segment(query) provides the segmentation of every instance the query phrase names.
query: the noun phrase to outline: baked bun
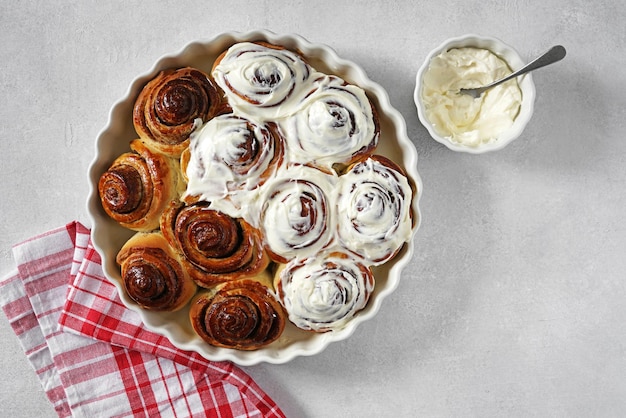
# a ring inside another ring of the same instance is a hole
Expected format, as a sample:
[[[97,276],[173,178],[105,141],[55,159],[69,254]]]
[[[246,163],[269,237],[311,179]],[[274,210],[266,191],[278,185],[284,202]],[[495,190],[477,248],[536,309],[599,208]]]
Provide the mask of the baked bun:
[[[143,140],[135,139],[130,144],[131,152],[125,153],[116,158],[108,170],[101,175],[98,185],[98,190],[102,205],[107,215],[124,227],[132,230],[145,232],[158,229],[161,213],[170,201],[180,195],[184,190],[185,185],[181,177],[179,161],[152,151],[145,144]]]
[[[207,202],[199,202],[189,205],[174,200],[164,212],[161,222],[161,230],[168,242],[184,256],[183,262],[194,281],[201,287],[210,287],[217,284],[257,274],[268,267],[269,258],[263,248],[258,231],[242,219],[236,218],[210,208]]]
[[[241,42],[232,46],[215,60],[211,74],[217,85],[223,90],[230,105],[236,113],[262,121],[279,119],[292,110],[294,104],[300,100],[302,94],[306,93],[306,88],[312,69],[300,54],[280,46],[259,42]]]
[[[140,137],[144,138],[149,146],[169,156],[178,157],[188,145],[190,134],[198,124],[208,120],[224,109],[222,94],[207,74],[197,69],[186,67],[185,68],[164,70],[146,84],[136,100],[133,111],[133,123],[136,131]]]
[[[274,286],[279,299],[287,311],[289,320],[299,328],[310,331],[321,332],[331,331],[342,327],[366,306],[374,287],[374,277],[370,268],[347,254],[339,252],[330,252],[303,259],[293,259],[288,263],[279,266],[274,277]]]
[[[412,190],[402,169],[395,163],[386,157],[375,155],[348,168],[346,172],[339,177],[337,204],[337,234],[340,245],[373,265],[379,265],[393,258],[402,247],[410,238],[412,230],[411,204]]]
[[[174,311],[178,310],[188,303],[192,296],[196,293],[197,287],[183,266],[180,255],[175,252],[159,232],[143,233],[139,232],[129,239],[118,253],[116,261],[121,267],[121,273],[124,289],[128,296],[144,309],[156,311]]]
[[[192,301],[190,311],[190,320],[194,330],[205,342],[214,346],[230,348],[241,350],[254,350],[265,346],[276,340],[282,333],[285,326],[285,312],[271,289],[271,278],[267,270],[257,275],[218,285],[213,288],[199,291]]]
[[[283,161],[284,149],[284,140],[274,123],[258,123],[244,117],[231,114],[223,114],[211,119],[199,130],[192,134],[190,145],[181,155],[181,164],[183,172],[192,174],[187,179],[188,183],[185,196],[193,196],[228,209],[231,214],[240,212],[254,199],[260,188],[276,171]]]
[[[334,215],[332,194],[338,178],[330,172],[326,172],[313,167],[294,165],[282,171],[282,173],[268,182],[261,196],[262,205],[259,210],[260,218],[259,224],[264,238],[266,248],[272,259],[277,262],[284,263],[293,258],[301,258],[311,256],[328,246],[334,235]]]
[[[371,155],[378,143],[380,131],[378,114],[363,89],[353,84],[349,84],[339,77],[318,73],[313,81],[311,90],[297,106],[298,111],[289,116],[280,126],[288,140],[289,159],[293,162],[298,162],[318,165],[327,169],[335,168],[340,170],[360,159]]]

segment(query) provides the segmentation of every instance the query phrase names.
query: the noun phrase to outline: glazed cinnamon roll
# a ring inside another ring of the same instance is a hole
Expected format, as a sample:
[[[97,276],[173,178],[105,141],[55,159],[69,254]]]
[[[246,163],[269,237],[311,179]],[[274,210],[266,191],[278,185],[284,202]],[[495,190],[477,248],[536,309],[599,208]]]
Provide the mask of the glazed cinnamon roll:
[[[274,285],[279,299],[287,311],[289,320],[300,329],[322,332],[340,329],[366,306],[374,287],[374,277],[369,267],[346,254],[338,252],[332,252],[303,259],[295,259],[286,264],[281,265],[277,270],[274,279]]]
[[[378,114],[363,89],[355,85],[349,84],[338,77],[319,74],[314,83],[314,88],[298,106],[298,111],[293,113],[282,125],[287,138],[292,161],[311,162],[329,169],[338,164],[342,168],[364,157],[369,156],[377,145],[379,137],[379,127]]]
[[[209,287],[216,284],[256,274],[268,266],[269,258],[263,248],[259,232],[245,221],[209,208],[208,202],[199,202],[189,205],[174,200],[164,212],[161,221],[161,231],[169,243],[184,255],[183,262],[195,282],[202,287]]]
[[[181,158],[183,168],[188,181],[186,195],[197,196],[202,200],[211,201],[214,208],[219,208],[233,216],[242,216],[241,209],[254,199],[261,185],[273,174],[282,161],[284,147],[282,138],[273,124],[258,124],[248,119],[232,114],[225,114],[216,117],[209,121],[198,131],[192,134],[190,145]]]
[[[261,199],[262,203],[260,211],[260,228],[265,238],[266,247],[272,260],[284,263],[295,257],[307,257],[316,253],[326,247],[332,239],[334,216],[331,206],[333,202],[332,194],[337,177],[331,173],[311,167],[298,165],[287,168],[277,177],[267,183]]]
[[[147,233],[138,232],[126,242],[118,254],[116,259],[121,268],[121,274],[124,289],[128,296],[144,309],[158,311],[175,311],[183,307],[196,292],[196,285],[183,267],[180,257],[170,246],[158,231]]]
[[[215,61],[212,72],[213,77],[218,85],[223,89],[230,104],[237,113],[256,117],[262,120],[279,119],[292,110],[290,104],[298,102],[311,73],[311,68],[299,54],[278,46],[265,43],[242,42],[232,46]]]
[[[153,79],[147,83],[140,93],[135,103],[133,113],[133,124],[139,136],[145,139],[152,148],[171,156],[178,157],[188,145],[190,134],[198,124],[209,119],[222,110],[223,106],[221,94],[208,75],[197,69],[186,67],[175,70],[171,69],[162,71]]]
[[[194,330],[206,342],[214,346],[230,348],[241,350],[254,350],[270,344],[282,334],[285,324],[285,314],[283,308],[277,300],[274,293],[270,290],[271,280],[268,273],[264,272],[258,276],[221,284],[211,289],[201,291],[193,298],[189,315]]]
[[[151,231],[158,228],[161,213],[170,201],[184,191],[184,183],[181,179],[179,161],[151,151],[142,140],[137,139],[130,142],[131,152],[125,153],[116,158],[108,170],[101,175],[98,185],[99,194],[103,208],[108,215],[123,227],[137,231]]]
[[[340,176],[337,201],[338,215],[338,235],[340,244],[352,252],[362,257],[369,264],[378,265],[390,260],[410,238],[412,230],[411,208],[412,190],[401,168],[386,157],[374,156],[352,166],[344,175]]]

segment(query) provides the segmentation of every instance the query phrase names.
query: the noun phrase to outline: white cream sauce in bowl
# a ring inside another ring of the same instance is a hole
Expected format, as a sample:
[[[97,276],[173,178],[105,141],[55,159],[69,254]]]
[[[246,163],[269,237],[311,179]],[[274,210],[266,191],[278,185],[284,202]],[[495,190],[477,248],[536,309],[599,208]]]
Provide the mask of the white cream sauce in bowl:
[[[534,108],[535,90],[530,74],[519,77],[494,88],[475,99],[457,92],[462,88],[477,87],[488,84],[509,74],[514,70],[523,66],[524,62],[515,50],[495,38],[481,37],[477,35],[467,35],[462,37],[448,40],[430,53],[418,72],[414,96],[419,118],[434,139],[452,150],[476,154],[501,149],[520,136],[530,119]]]

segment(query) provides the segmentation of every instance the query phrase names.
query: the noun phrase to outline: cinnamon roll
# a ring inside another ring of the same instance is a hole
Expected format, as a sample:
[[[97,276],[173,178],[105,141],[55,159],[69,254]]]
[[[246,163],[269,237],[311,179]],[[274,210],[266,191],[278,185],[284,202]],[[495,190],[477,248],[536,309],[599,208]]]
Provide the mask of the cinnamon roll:
[[[282,307],[271,290],[271,278],[266,271],[257,276],[221,284],[211,289],[201,291],[193,298],[189,315],[194,331],[206,342],[214,346],[230,348],[241,350],[254,350],[270,344],[282,334],[285,324],[285,314]]]
[[[280,175],[267,183],[261,198],[260,221],[260,228],[265,239],[266,247],[272,260],[284,263],[295,257],[307,257],[318,252],[327,246],[332,240],[334,216],[331,206],[333,201],[333,192],[337,179],[336,175],[312,167],[297,165],[281,171]]]
[[[128,296],[144,309],[158,311],[175,311],[183,307],[196,292],[196,285],[184,269],[179,255],[170,246],[159,231],[146,233],[138,232],[125,243],[116,257],[116,261],[121,267],[121,275],[124,289]]]
[[[298,106],[298,111],[293,113],[282,125],[289,142],[291,161],[310,162],[329,169],[338,164],[342,168],[372,153],[378,142],[380,130],[377,112],[363,89],[355,85],[349,84],[339,77],[319,74],[314,83],[314,88]]]
[[[283,47],[260,42],[258,43],[242,42],[234,45],[217,58],[213,66],[212,75],[218,85],[223,89],[230,104],[236,113],[253,116],[262,120],[279,119],[292,110],[291,103],[297,103],[311,74],[311,68],[299,53],[288,50]]]
[[[322,332],[340,329],[360,311],[365,307],[374,288],[374,277],[370,268],[346,254],[338,252],[333,252],[303,259],[295,259],[286,264],[281,265],[275,273],[274,284],[279,299],[287,312],[289,320],[300,329]]]
[[[139,136],[146,139],[150,146],[159,151],[171,156],[178,157],[188,145],[190,134],[197,125],[209,119],[222,110],[222,95],[207,74],[197,69],[186,67],[175,70],[171,69],[162,71],[145,85],[136,100],[133,111],[133,124]]]
[[[174,201],[166,209],[161,219],[161,231],[169,243],[184,255],[183,262],[195,282],[202,287],[209,287],[216,284],[255,274],[265,269],[269,263],[269,258],[263,248],[259,232],[245,221],[209,208],[208,203],[200,201],[190,205]]]
[[[192,134],[190,145],[181,158],[188,182],[186,195],[197,196],[202,200],[212,201],[212,208],[219,208],[233,216],[243,216],[242,210],[249,202],[254,201],[261,185],[274,174],[277,167],[282,163],[284,146],[282,138],[273,124],[259,124],[245,118],[231,114],[225,114],[216,117],[209,121],[198,131]]]
[[[101,175],[98,185],[99,194],[103,208],[107,215],[126,228],[137,231],[150,231],[158,228],[161,213],[170,201],[184,191],[184,183],[181,179],[179,161],[151,151],[142,140],[137,139],[130,142],[131,152],[125,153],[116,158],[108,170]]]
[[[352,166],[340,177],[337,202],[338,214],[338,235],[340,244],[352,252],[362,257],[367,263],[378,265],[390,260],[410,238],[412,230],[411,208],[412,190],[401,168],[386,157],[376,155]]]

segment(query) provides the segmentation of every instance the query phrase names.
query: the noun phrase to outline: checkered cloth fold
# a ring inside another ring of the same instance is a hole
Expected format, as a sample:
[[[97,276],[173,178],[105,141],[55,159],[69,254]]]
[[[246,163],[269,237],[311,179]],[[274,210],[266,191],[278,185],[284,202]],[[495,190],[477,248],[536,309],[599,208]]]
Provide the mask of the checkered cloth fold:
[[[75,222],[35,237],[15,246],[13,252],[17,268],[0,281],[0,302],[12,328],[17,336],[47,395],[59,416],[96,417],[153,417],[157,416],[190,417],[284,417],[283,413],[271,398],[241,369],[232,363],[208,361],[196,353],[179,350],[164,337],[145,329],[137,313],[126,308],[119,299],[116,287],[104,278],[99,255],[91,245],[89,230],[79,223]]]

